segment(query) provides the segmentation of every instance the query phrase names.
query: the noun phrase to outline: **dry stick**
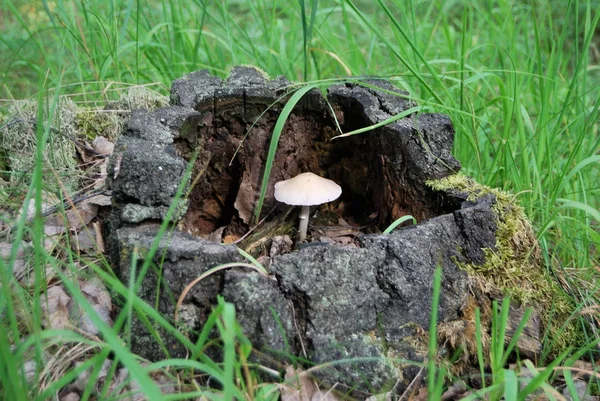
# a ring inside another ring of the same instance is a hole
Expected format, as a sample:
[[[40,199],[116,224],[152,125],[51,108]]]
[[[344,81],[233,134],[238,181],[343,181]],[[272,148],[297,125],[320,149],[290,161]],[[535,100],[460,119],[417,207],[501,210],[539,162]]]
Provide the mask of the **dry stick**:
[[[249,231],[242,236],[242,237],[237,240],[233,242],[233,244],[237,244],[244,240],[245,239],[257,228],[263,223],[276,208],[276,206],[275,205],[264,217],[264,218],[259,221],[256,225],[249,229]]]
[[[256,266],[252,264],[239,262],[229,263],[220,265],[210,269],[195,279],[185,287],[180,296],[178,300],[176,305],[174,319],[177,324],[179,311],[185,297],[192,288],[198,283],[205,278],[209,276],[218,271],[233,267],[247,267],[255,270],[266,277],[268,276],[260,269]]]
[[[299,329],[297,325],[297,322],[295,314],[295,310],[292,300],[288,301],[292,304],[292,309],[291,307],[293,321],[295,329],[296,329],[302,350],[303,353],[305,358],[308,358],[307,354],[302,338],[302,336]]]
[[[410,391],[412,387],[417,381],[421,376],[422,373],[425,368],[423,365],[417,374],[409,384],[403,393],[398,399],[400,400],[404,399],[404,397],[408,395],[409,389]],[[397,381],[392,390],[396,388],[399,383],[399,381]],[[414,394],[415,388],[413,391],[412,389],[412,394]]]

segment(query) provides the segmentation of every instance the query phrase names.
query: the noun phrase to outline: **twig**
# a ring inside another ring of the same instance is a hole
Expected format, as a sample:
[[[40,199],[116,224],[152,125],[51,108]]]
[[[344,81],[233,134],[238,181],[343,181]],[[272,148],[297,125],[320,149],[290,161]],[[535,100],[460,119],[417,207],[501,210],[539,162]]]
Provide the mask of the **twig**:
[[[237,244],[241,242],[245,239],[257,228],[265,221],[276,208],[276,206],[275,206],[262,218],[256,225],[249,229],[249,231],[242,236],[242,237],[237,240],[233,242],[233,244]]]

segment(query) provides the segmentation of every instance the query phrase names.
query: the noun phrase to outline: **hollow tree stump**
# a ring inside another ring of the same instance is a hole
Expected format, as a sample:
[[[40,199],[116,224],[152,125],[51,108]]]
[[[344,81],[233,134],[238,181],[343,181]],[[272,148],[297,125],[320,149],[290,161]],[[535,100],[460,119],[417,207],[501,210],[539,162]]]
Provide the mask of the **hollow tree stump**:
[[[309,91],[289,116],[278,144],[261,217],[274,208],[267,221],[283,216],[285,208],[277,205],[273,197],[273,184],[307,170],[334,180],[344,189],[341,197],[329,207],[329,213],[362,230],[351,247],[314,243],[304,249],[272,258],[268,277],[237,269],[216,273],[195,286],[186,299],[184,313],[189,328],[200,329],[218,295],[235,304],[239,321],[260,355],[254,356],[269,365],[268,355],[281,362],[302,356],[318,364],[353,358],[357,360],[317,370],[316,375],[327,384],[339,383],[337,389],[361,397],[393,388],[401,393],[418,374],[426,357],[434,268],[442,267],[442,283],[438,317],[442,346],[464,349],[466,362],[474,349],[474,309],[481,306],[484,318],[483,336],[487,339],[492,292],[476,287],[479,283],[463,267],[486,266],[490,252],[497,251],[497,233],[503,208],[494,192],[472,190],[481,187],[466,178],[457,179],[463,187],[450,184],[461,166],[451,154],[454,131],[449,117],[439,114],[413,114],[364,134],[332,140],[338,133],[336,119],[344,133],[378,123],[415,106],[403,93],[386,81],[372,80],[364,84],[348,83],[330,85],[326,97],[318,90]],[[257,70],[249,67],[235,67],[225,82],[205,71],[194,72],[172,83],[170,108],[134,112],[119,139],[108,171],[115,205],[107,227],[111,256],[124,283],[130,280],[133,248],[143,250],[138,263],[142,263],[182,182],[191,190],[185,202],[170,215],[179,228],[163,238],[153,259],[161,268],[148,270],[138,294],[172,318],[177,298],[187,284],[215,265],[242,260],[234,245],[215,244],[202,238],[219,231],[219,237],[241,238],[256,223],[253,219],[273,128],[290,94],[291,85],[284,77],[270,80]],[[142,323],[134,323],[133,350],[153,361],[167,356]],[[533,356],[540,351],[539,324],[528,332],[521,350]],[[412,214],[419,223],[382,236],[381,231],[397,218]],[[161,330],[169,355],[185,356],[183,346]],[[191,179],[183,173],[191,162]],[[523,233],[531,235],[529,226],[524,223]]]

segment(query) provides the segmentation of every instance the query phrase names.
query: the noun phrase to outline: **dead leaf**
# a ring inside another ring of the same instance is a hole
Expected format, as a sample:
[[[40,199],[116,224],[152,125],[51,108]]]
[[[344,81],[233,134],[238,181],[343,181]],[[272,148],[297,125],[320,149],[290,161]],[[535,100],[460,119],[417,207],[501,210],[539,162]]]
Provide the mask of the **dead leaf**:
[[[57,197],[52,194],[42,191],[42,198],[41,213],[43,214],[50,210],[52,207],[60,202]],[[34,218],[36,210],[35,203],[35,195],[30,200],[27,208],[26,215],[26,219],[30,220]],[[23,204],[20,209],[15,220],[19,221],[22,216],[25,204]]]
[[[46,235],[51,236],[61,234],[65,232],[67,227],[72,230],[79,231],[83,227],[90,223],[90,221],[97,216],[98,209],[97,205],[89,202],[89,198],[77,204],[75,209],[70,209],[65,212],[64,215],[57,213],[47,218],[44,227],[44,231]],[[65,215],[67,223],[65,225]]]
[[[414,400],[417,401],[428,401],[428,391],[426,387],[421,387],[419,390],[417,395]]]
[[[365,401],[391,401],[392,399],[392,392],[387,392],[385,393],[373,395],[367,398]]]
[[[226,235],[223,239],[222,243],[223,242],[225,244],[229,244],[236,243],[241,237],[237,235]]]
[[[271,259],[270,257],[265,255],[262,255],[258,257],[257,260],[264,268],[268,269],[271,265]]]
[[[14,244],[10,243],[2,242],[0,244],[0,258],[7,260],[11,255]],[[16,256],[17,259],[24,258],[26,251],[31,251],[32,247],[30,243],[22,241],[20,245],[18,246]]]
[[[93,147],[94,151],[101,155],[109,155],[113,153],[115,145],[110,141],[106,138],[102,136],[98,136],[93,140],[92,145],[92,149]]]
[[[71,237],[71,246],[74,251],[78,253],[94,253],[97,247],[96,234],[94,230],[90,229],[83,229],[78,233],[74,233]]]
[[[213,220],[219,220],[221,217],[223,211],[221,206],[217,200],[213,199],[208,199],[203,202],[202,207],[202,212],[203,216],[209,217]]]
[[[112,396],[108,398],[125,399],[129,401],[147,401],[148,399],[141,390],[138,381],[132,380],[126,368],[120,368],[117,372],[110,384],[108,393]],[[152,372],[150,375],[152,379],[160,389],[161,394],[175,394],[178,390],[177,384],[170,378],[162,372]],[[126,398],[120,397],[115,397],[119,395],[126,395]],[[147,363],[142,363],[143,368],[147,366]]]
[[[317,386],[311,378],[301,370],[297,370],[292,366],[287,366],[285,370],[285,383],[281,390],[281,401],[312,401],[314,395],[319,391]]]
[[[280,235],[278,236],[274,236],[272,239],[269,255],[272,258],[278,255],[286,254],[291,252],[293,247],[293,243],[289,235]]]
[[[80,373],[76,379],[72,383],[68,385],[67,390],[73,392],[79,393],[83,393],[83,392],[88,384],[93,368],[92,367]],[[101,368],[96,377],[96,382],[101,383],[105,380],[107,376],[112,363],[110,360],[105,360]],[[75,362],[75,368],[76,368],[83,364],[83,361],[79,361]]]
[[[112,301],[109,293],[99,278],[95,277],[84,281],[80,281],[80,289],[82,293],[86,298],[102,321],[109,325],[112,325],[112,320],[110,316],[112,308]],[[88,313],[79,308],[72,308],[74,309],[71,314],[76,322],[78,327],[84,331],[92,335],[98,335],[99,331]]]
[[[37,367],[36,362],[32,360],[27,360],[23,365],[23,369],[25,376],[26,381],[32,385],[34,384],[34,380],[36,379],[36,373]]]
[[[89,198],[88,201],[89,203],[100,206],[111,206],[112,204],[112,196],[104,195],[105,194],[100,194]]]
[[[249,173],[245,170],[243,176],[234,205],[235,209],[237,210],[240,217],[244,222],[244,223],[249,224],[251,220],[254,208],[255,198],[255,191],[252,185]]]
[[[74,392],[71,392],[60,398],[60,401],[79,401],[80,399],[80,395]]]
[[[331,391],[325,391],[319,390],[312,396],[311,401],[341,401],[341,398]]]
[[[458,381],[453,384],[443,393],[441,397],[441,401],[449,401],[458,400],[464,397],[467,390],[466,382],[462,381]]]
[[[319,228],[318,232],[319,231],[324,235],[335,239],[336,238],[340,237],[355,236],[361,233],[359,230],[354,228],[331,226],[333,227]]]
[[[48,289],[46,293],[46,296],[41,298],[42,302],[41,308],[44,313],[44,320],[46,328],[61,329],[69,327],[69,314],[68,305],[71,299],[60,286],[55,286]]]
[[[216,229],[216,230],[212,232],[208,235],[207,240],[213,242],[217,243],[221,243],[222,235],[227,226],[223,226]]]

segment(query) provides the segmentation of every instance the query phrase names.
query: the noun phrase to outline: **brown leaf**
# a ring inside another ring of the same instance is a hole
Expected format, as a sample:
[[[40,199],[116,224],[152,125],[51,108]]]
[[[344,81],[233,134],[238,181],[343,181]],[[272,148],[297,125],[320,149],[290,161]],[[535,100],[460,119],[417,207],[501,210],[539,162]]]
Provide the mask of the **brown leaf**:
[[[98,206],[89,202],[89,198],[76,205],[76,209],[70,209],[65,212],[65,214],[55,214],[46,219],[44,230],[45,234],[50,236],[64,233],[67,227],[76,231],[78,231],[84,226],[88,224],[91,220],[97,216]],[[67,220],[67,224],[65,224],[65,215]]]
[[[457,400],[463,397],[467,390],[467,387],[464,381],[458,381],[453,384],[442,394],[441,399],[442,401],[446,401]]]
[[[339,401],[342,399],[341,398],[331,391],[325,391],[319,390],[312,396],[311,401]]]
[[[11,255],[14,244],[12,243],[0,242],[0,259],[8,259]],[[24,241],[23,240],[19,246],[18,246],[16,254],[17,259],[24,257],[26,252],[32,249],[31,244]]]
[[[577,360],[573,363],[573,367],[579,369],[574,372],[574,379],[579,379],[588,380],[590,376],[594,373],[594,367],[592,363],[585,361],[581,360]]]
[[[60,203],[60,202],[55,195],[42,191],[42,203],[41,207],[42,211],[40,212],[44,213],[51,209],[54,205]],[[26,213],[26,217],[28,220],[32,219],[35,215],[36,208],[35,207],[35,197],[32,197],[28,205]],[[21,216],[22,216],[25,204],[23,203],[17,215],[16,220],[20,220]]]
[[[68,305],[71,299],[60,286],[55,286],[48,289],[46,293],[46,296],[41,298],[42,302],[41,308],[44,313],[44,320],[47,328],[57,329],[61,329],[69,327],[69,314]]]
[[[112,197],[103,194],[99,194],[88,199],[87,201],[92,204],[100,206],[111,206],[112,204]]]
[[[352,236],[356,236],[361,232],[357,229],[345,227],[341,227],[331,226],[333,227],[321,228],[319,231],[325,236],[333,238]]]
[[[60,398],[60,401],[79,401],[80,399],[80,395],[74,392],[71,392],[65,395]]]
[[[99,278],[94,277],[85,281],[80,281],[80,289],[82,293],[90,303],[92,307],[103,322],[112,325],[112,320],[110,316],[112,308],[112,301],[109,293]],[[95,335],[99,334],[99,330],[94,323],[88,313],[79,308],[73,308],[73,317],[77,322],[77,326],[81,329],[90,334]]]
[[[314,381],[300,370],[296,370],[293,366],[287,366],[285,370],[285,381],[286,385],[281,389],[281,401],[312,401],[312,397],[319,391]]]
[[[113,153],[114,147],[115,145],[110,141],[106,138],[102,136],[98,136],[93,140],[92,144],[92,148],[99,154],[104,155],[109,155]]]
[[[205,216],[210,218],[214,220],[219,220],[223,212],[222,208],[218,201],[214,199],[208,199],[203,202],[202,207],[202,214]]]
[[[279,235],[272,238],[271,247],[270,246],[269,256],[272,258],[276,256],[292,252],[293,242],[289,235]]]
[[[74,233],[71,237],[71,246],[74,251],[78,253],[94,253],[97,248],[97,243],[96,232],[93,228],[93,223],[90,228],[81,230],[79,233]]]
[[[207,240],[212,242],[221,243],[222,237],[222,235],[227,226],[223,226],[218,228],[214,231],[208,235]]]
[[[91,367],[79,374],[77,378],[67,387],[67,391],[82,393],[88,385],[93,368]],[[95,379],[97,383],[97,386],[105,380],[111,367],[112,362],[109,360],[105,360],[102,365],[102,366]],[[82,361],[78,361],[74,363],[75,369],[85,363]]]
[[[255,191],[250,180],[250,176],[247,171],[245,171],[238,192],[234,205],[244,223],[249,224],[251,220],[254,207],[255,199]]]
[[[241,237],[238,235],[226,235],[223,239],[222,243],[223,242],[225,244],[229,244],[236,243]]]
[[[428,399],[428,392],[427,388],[423,387],[421,387],[418,392],[417,397],[416,395],[415,401],[427,401]]]

